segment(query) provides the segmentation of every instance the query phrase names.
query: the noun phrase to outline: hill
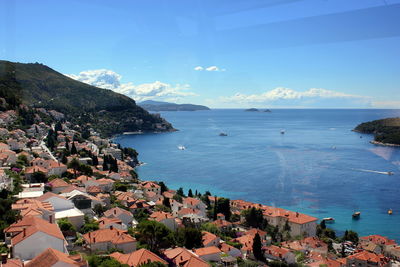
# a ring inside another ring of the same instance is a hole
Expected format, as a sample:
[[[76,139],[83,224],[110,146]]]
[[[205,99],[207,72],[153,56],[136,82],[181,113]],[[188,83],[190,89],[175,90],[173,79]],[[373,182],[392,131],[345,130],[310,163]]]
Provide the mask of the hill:
[[[400,117],[395,118],[389,118],[362,123],[357,126],[354,131],[362,133],[370,134],[374,134],[374,141],[380,143],[389,144],[400,145]]]
[[[158,101],[147,100],[137,104],[147,110],[154,111],[190,111],[205,110],[209,110],[211,109],[207,107],[202,105],[186,104],[179,104],[166,102]]]
[[[138,131],[166,131],[173,130],[172,126],[159,116],[150,114],[145,110],[137,105],[134,100],[126,96],[114,92],[110,90],[98,88],[72,79],[44,65],[37,63],[31,64],[15,63],[7,61],[0,61],[0,97],[5,98],[10,108],[14,107],[22,103],[32,108],[42,108],[55,110],[64,113],[67,119],[74,123],[84,126],[88,126],[92,127],[103,135],[108,136],[125,132]]]

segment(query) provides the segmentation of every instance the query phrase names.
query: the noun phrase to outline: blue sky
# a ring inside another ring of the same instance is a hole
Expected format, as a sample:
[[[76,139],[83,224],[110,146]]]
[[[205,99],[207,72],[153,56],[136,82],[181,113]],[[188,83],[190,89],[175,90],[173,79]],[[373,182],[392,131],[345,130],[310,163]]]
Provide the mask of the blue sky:
[[[149,99],[205,104],[214,107],[253,107],[400,108],[400,0],[247,0],[117,1],[82,1],[0,0],[0,58],[20,62],[41,62],[75,79],[126,94],[139,101]]]

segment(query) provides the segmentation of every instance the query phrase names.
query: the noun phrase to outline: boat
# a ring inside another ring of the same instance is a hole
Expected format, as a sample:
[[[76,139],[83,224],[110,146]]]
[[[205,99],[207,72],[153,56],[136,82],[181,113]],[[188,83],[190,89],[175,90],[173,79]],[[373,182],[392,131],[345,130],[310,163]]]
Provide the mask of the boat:
[[[324,221],[327,223],[332,223],[336,220],[332,217],[326,217],[328,218],[323,218],[323,222]]]
[[[393,212],[392,209],[389,209],[388,212],[389,215],[392,215]]]
[[[336,147],[337,146],[332,146],[332,150],[333,148],[335,151]]]
[[[390,171],[386,173],[388,174],[386,175],[393,175],[394,173]]]
[[[285,134],[285,130],[281,130],[280,134],[281,132],[281,134]]]
[[[358,219],[360,217],[361,213],[362,212],[357,211],[352,214],[353,219]]]
[[[222,132],[218,135],[221,136],[228,136],[228,134],[224,132]]]
[[[186,149],[185,146],[180,145],[179,147],[178,145],[178,149],[181,150],[185,150]]]

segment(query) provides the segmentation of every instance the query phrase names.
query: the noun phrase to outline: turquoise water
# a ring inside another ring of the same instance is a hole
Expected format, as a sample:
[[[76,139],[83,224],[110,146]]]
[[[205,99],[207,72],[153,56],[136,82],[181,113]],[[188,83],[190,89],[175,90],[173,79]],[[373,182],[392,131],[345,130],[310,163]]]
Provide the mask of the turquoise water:
[[[400,241],[400,148],[375,146],[369,143],[373,136],[359,134],[351,131],[359,123],[381,118],[400,116],[400,110],[295,110],[274,110],[270,113],[254,112],[245,112],[241,110],[219,110],[188,112],[163,112],[162,116],[172,123],[179,132],[160,134],[128,135],[118,137],[114,140],[122,145],[136,148],[139,152],[140,160],[147,163],[137,169],[142,179],[162,180],[173,188],[184,187],[185,191],[189,189],[202,191],[209,190],[212,194],[277,206],[306,213],[320,218],[333,217],[337,220],[331,226],[340,232],[349,229],[357,231],[362,235],[378,233]],[[361,219],[354,221],[351,216],[354,211],[361,211]],[[392,176],[371,172],[365,170],[395,172]],[[228,133],[226,137],[218,136],[221,131]],[[393,208],[393,215],[389,216],[386,211]],[[185,146],[187,150],[178,150],[179,145]],[[280,133],[283,128],[286,134]]]

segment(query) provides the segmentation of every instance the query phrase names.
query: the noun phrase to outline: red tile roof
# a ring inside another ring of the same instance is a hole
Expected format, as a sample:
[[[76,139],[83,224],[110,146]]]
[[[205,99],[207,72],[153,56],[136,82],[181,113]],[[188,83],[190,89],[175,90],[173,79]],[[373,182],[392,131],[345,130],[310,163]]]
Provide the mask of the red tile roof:
[[[366,251],[362,251],[357,253],[356,253],[347,257],[347,259],[356,259],[360,261],[371,262],[377,263],[380,266],[387,264],[389,260],[390,259],[381,254],[377,254]]]
[[[84,240],[85,238],[86,243],[90,244],[95,243],[110,242],[114,244],[121,244],[125,243],[136,242],[136,239],[131,236],[125,231],[113,228],[112,229],[108,228],[106,229],[102,229],[87,233],[83,235]]]
[[[65,181],[59,178],[57,178],[55,179],[50,181],[49,184],[50,184],[52,188],[65,187],[69,186],[69,184]]]
[[[159,262],[163,264],[168,265],[168,263],[164,260],[152,252],[146,249],[140,249],[138,250],[133,252],[129,254],[124,254],[117,252],[110,254],[110,256],[114,258],[120,262],[120,263],[135,267],[149,262]]]
[[[195,249],[195,253],[200,256],[213,254],[220,253],[221,253],[221,250],[218,248],[214,246],[212,246],[208,247]]]
[[[188,250],[184,248],[178,247],[179,248],[169,249],[165,251],[164,250],[164,255],[170,260],[177,266],[188,267],[209,267],[210,265],[206,262],[198,257]]]
[[[387,239],[389,238],[379,235],[372,235],[368,236],[360,237],[360,239],[365,241],[369,241],[376,244],[381,245],[394,245],[396,244],[395,240]]]
[[[80,266],[77,262],[73,260],[66,254],[52,248],[48,248],[29,262],[25,264],[25,267],[34,267],[38,266],[43,267],[51,267],[58,262],[62,262],[65,264]]]
[[[217,236],[209,232],[205,231],[203,231],[202,234],[202,242],[204,246],[206,246],[219,237],[217,237]]]

